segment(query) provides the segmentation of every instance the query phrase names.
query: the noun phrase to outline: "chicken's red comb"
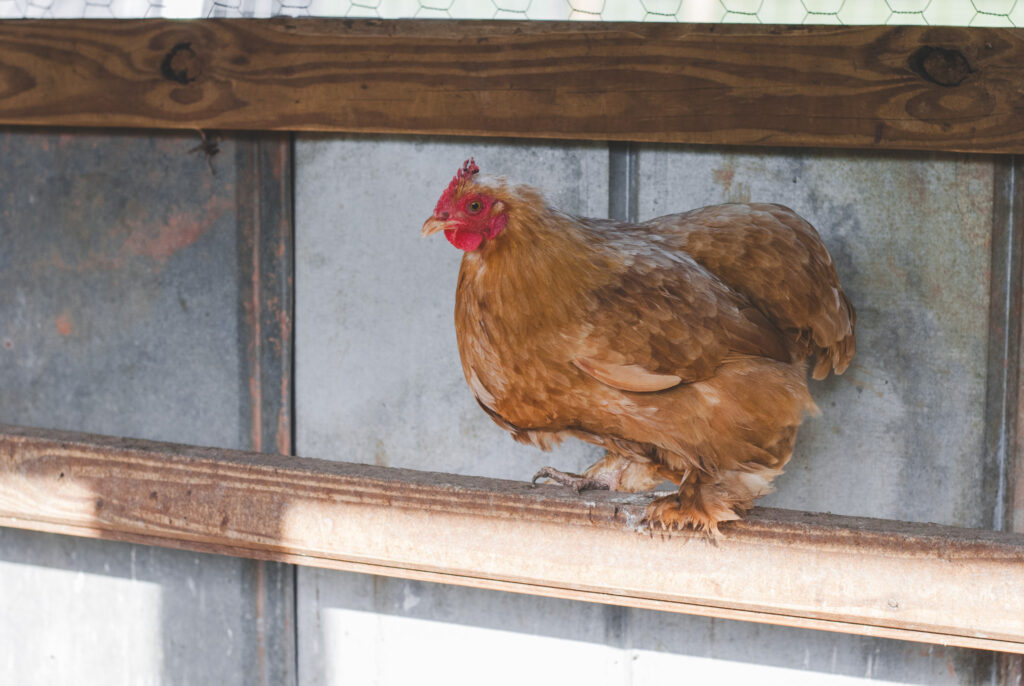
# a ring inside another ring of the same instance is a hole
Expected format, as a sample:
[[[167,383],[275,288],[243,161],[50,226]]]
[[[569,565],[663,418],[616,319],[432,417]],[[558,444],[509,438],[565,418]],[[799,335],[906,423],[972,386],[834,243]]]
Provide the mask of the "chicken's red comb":
[[[438,210],[449,205],[459,184],[463,179],[467,179],[479,173],[479,168],[472,157],[465,161],[462,167],[453,178],[445,191],[442,195],[437,206]]]
[[[449,185],[448,190],[450,193],[454,193],[456,186],[465,178],[470,178],[474,175],[479,173],[479,168],[476,164],[474,158],[471,157],[463,163],[462,167],[453,178]]]

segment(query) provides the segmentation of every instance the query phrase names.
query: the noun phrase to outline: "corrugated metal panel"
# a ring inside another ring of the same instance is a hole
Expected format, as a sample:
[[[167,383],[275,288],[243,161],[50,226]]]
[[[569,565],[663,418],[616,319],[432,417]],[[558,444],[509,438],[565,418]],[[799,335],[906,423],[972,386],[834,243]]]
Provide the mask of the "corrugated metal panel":
[[[607,153],[604,146],[543,144],[518,146],[478,140],[431,142],[414,139],[300,137],[297,142],[296,392],[298,454],[416,468],[523,479],[551,460],[571,468],[583,468],[595,457],[595,448],[577,443],[561,447],[552,455],[516,444],[481,412],[462,379],[452,324],[455,282],[461,253],[443,240],[421,240],[418,230],[462,161],[473,154],[483,171],[536,180],[565,210],[597,215],[607,210]],[[562,669],[575,680],[602,680],[618,658],[602,649],[601,607],[473,592],[443,586],[300,569],[298,593],[300,681],[307,684],[404,683],[409,674],[451,664],[455,684],[483,665],[492,665],[487,678],[506,683],[548,679]],[[558,667],[524,657],[529,648],[546,651],[549,642],[526,634],[551,622],[560,627],[589,627],[595,643],[559,642],[565,663]],[[467,617],[489,615],[506,630],[487,634],[459,628]],[[557,608],[557,621],[537,607]],[[443,638],[452,631],[471,643]],[[471,645],[465,663],[456,658]]]
[[[993,504],[985,501],[984,455],[989,237],[992,221],[993,165],[984,158],[839,154],[738,153],[709,150],[604,148],[450,140],[302,137],[297,146],[297,351],[298,453],[436,470],[525,479],[542,463],[572,469],[585,466],[596,451],[576,443],[550,455],[516,445],[477,408],[462,380],[450,318],[459,253],[442,240],[420,241],[417,230],[462,158],[475,155],[483,170],[539,185],[561,209],[597,216],[638,212],[641,218],[727,200],[763,199],[788,203],[819,226],[860,313],[860,356],[847,376],[815,387],[825,418],[806,423],[798,452],[773,501],[783,506],[970,524],[984,524]],[[501,666],[487,673],[497,683],[547,682],[570,664],[576,681],[624,684],[683,678],[767,679],[785,683],[847,683],[855,679],[934,684],[983,683],[994,673],[991,654],[864,638],[540,599],[303,569],[298,590],[301,682],[332,685],[351,679],[403,684],[409,671],[448,668],[455,679],[478,663]]]
[[[778,491],[758,502],[778,507],[975,526],[990,524],[994,494],[985,492],[985,428],[990,264],[995,168],[991,157],[798,151],[748,152],[733,149],[640,147],[635,158],[639,219],[720,202],[777,202],[790,206],[815,225],[835,259],[844,287],[857,309],[858,355],[845,375],[810,385],[823,416],[804,422],[793,459],[776,483]],[[695,655],[904,683],[988,683],[993,673],[993,656],[979,651],[931,648],[908,643],[634,612],[631,626],[641,641],[654,642],[673,624]]]
[[[587,215],[607,212],[607,153],[604,146],[543,144],[517,146],[477,140],[437,143],[416,139],[322,138],[301,136],[297,145],[297,315],[296,406],[299,455],[525,480],[552,458],[571,467],[586,467],[597,450],[574,441],[559,448],[558,459],[514,442],[482,413],[464,385],[452,322],[455,285],[461,253],[442,239],[420,239],[419,229],[463,160],[474,154],[482,171],[537,180],[561,207]]]
[[[967,526],[990,526],[992,506],[983,490],[985,410],[994,162],[987,157],[803,152],[756,153],[706,149],[641,148],[638,164],[641,219],[718,202],[741,201],[779,202],[793,208],[818,228],[836,261],[842,282],[857,311],[858,354],[846,375],[810,385],[823,416],[805,421],[793,460],[776,483],[777,493],[759,502],[771,506]]]
[[[232,447],[289,442],[291,413],[279,414],[261,389],[288,385],[289,336],[280,337],[275,363],[257,362],[268,345],[251,315],[267,308],[258,284],[263,246],[291,244],[279,223],[258,236],[251,233],[263,194],[290,189],[286,138],[267,142],[222,140],[211,171],[194,135],[7,132],[0,134],[0,360],[0,417],[9,422]],[[0,646],[0,670],[17,683],[289,683],[294,681],[294,647],[291,630],[293,569],[286,566],[160,549],[0,530]],[[290,250],[283,251],[265,269],[290,271]],[[267,410],[275,415],[271,428],[262,429]],[[290,303],[279,311],[290,321]]]

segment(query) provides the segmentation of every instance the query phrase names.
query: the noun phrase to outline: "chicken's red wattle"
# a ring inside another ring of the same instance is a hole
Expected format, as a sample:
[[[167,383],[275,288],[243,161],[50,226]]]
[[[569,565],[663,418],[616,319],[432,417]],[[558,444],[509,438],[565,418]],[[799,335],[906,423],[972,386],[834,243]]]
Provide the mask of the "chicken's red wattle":
[[[478,232],[461,230],[446,229],[444,233],[447,240],[456,247],[467,252],[476,250],[483,241],[484,236]]]

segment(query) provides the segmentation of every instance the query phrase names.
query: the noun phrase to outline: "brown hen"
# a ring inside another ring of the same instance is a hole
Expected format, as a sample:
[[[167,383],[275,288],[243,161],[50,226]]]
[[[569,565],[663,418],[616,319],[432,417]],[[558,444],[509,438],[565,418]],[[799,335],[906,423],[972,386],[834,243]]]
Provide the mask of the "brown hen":
[[[538,475],[580,488],[647,491],[667,479],[678,485],[678,492],[651,501],[646,521],[668,528],[692,526],[717,534],[719,522],[735,519],[765,493],[790,458],[804,412],[818,413],[806,385],[808,358],[815,357],[813,377],[844,372],[855,352],[854,310],[841,288],[833,262],[814,228],[787,207],[770,204],[731,204],[708,207],[635,224],[570,216],[547,205],[538,190],[500,180],[481,180],[471,159],[449,184],[423,228],[424,236],[443,230],[451,243],[464,251],[456,293],[455,324],[465,379],[482,408],[517,440],[547,450],[569,435],[605,447],[606,455],[579,476],[545,467]]]

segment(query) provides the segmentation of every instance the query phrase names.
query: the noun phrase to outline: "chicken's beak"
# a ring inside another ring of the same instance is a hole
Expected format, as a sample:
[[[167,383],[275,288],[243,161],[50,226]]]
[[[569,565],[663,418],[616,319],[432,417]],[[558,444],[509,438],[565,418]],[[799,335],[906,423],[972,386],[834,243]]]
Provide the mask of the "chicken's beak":
[[[447,228],[447,222],[435,216],[431,216],[423,225],[422,230],[422,236],[427,237],[443,230]]]

